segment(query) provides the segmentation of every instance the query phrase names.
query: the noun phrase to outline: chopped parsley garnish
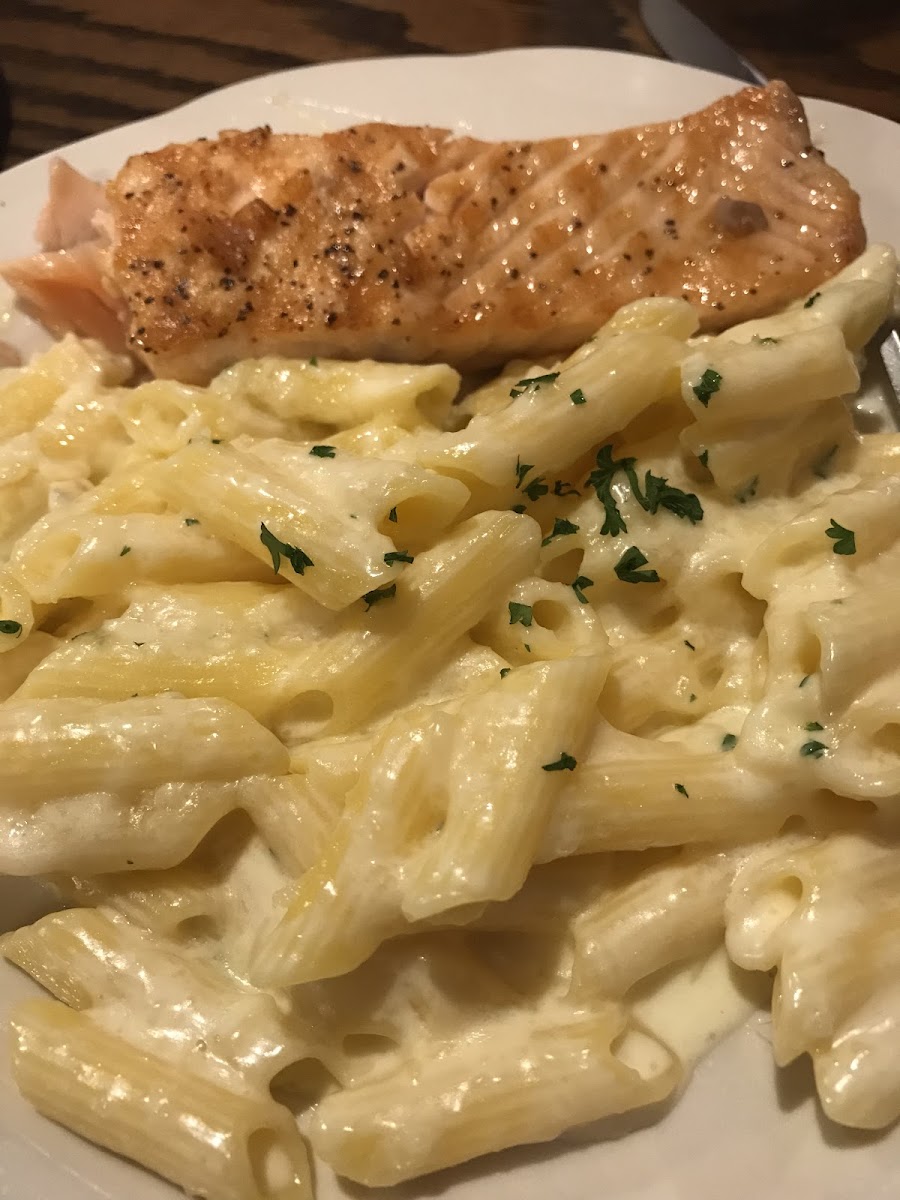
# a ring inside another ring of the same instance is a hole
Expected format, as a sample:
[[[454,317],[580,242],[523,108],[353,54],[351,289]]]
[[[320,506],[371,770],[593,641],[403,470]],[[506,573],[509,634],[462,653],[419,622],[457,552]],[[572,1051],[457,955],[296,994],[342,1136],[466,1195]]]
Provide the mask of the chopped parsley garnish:
[[[13,635],[19,637],[22,631],[22,624],[13,620],[0,620],[0,633],[7,635]]]
[[[648,560],[638,547],[631,546],[622,556],[614,569],[617,576],[621,581],[634,584],[641,583],[653,583],[661,581],[655,569],[643,570],[638,569],[648,564]]]
[[[263,522],[260,528],[260,540],[271,555],[274,572],[279,572],[282,555],[286,558],[295,572],[302,576],[306,568],[314,565],[313,561],[299,548],[282,541],[269,531]]]
[[[694,524],[703,519],[703,509],[697,496],[670,485],[666,478],[654,475],[649,469],[645,473],[642,493],[635,468],[635,460],[632,456],[616,460],[612,458],[612,445],[606,445],[599,450],[597,456],[597,466],[585,483],[595,489],[598,498],[604,506],[606,516],[600,534],[615,536],[627,529],[612,492],[612,484],[619,470],[625,474],[634,497],[645,511],[654,515],[662,508]]]
[[[515,471],[517,480],[516,487],[520,488],[526,475],[533,469],[534,464],[522,463],[517,455]]]
[[[309,454],[320,458],[334,458],[336,452],[335,447],[328,445],[315,445],[310,449]]]
[[[517,623],[529,628],[532,624],[533,616],[532,606],[516,602],[509,602],[508,607],[510,619],[508,624],[513,625]]]
[[[131,552],[131,548],[129,544],[122,547],[120,553],[120,557],[124,556]]]
[[[825,744],[815,740],[810,740],[803,744],[800,750],[801,756],[808,757],[820,758],[828,751],[829,747]]]
[[[778,344],[779,339],[768,336],[763,337],[754,337],[754,339],[759,345]]]
[[[821,292],[817,291],[810,296],[804,303],[803,308],[806,309],[811,308],[821,296]]]
[[[830,476],[832,461],[839,448],[837,444],[834,444],[816,460],[812,463],[811,468],[813,474],[819,478],[826,479]]]
[[[612,459],[612,445],[605,445],[598,452],[596,458],[597,467],[589,476],[586,485],[594,488],[598,499],[603,504],[606,516],[600,534],[616,537],[621,532],[627,532],[627,527],[612,494],[612,486],[616,473],[620,471],[633,470],[635,459],[626,457],[618,460]]]
[[[808,674],[803,677],[800,682],[798,686],[800,688],[804,687],[812,676]]]
[[[199,519],[193,518],[186,518],[184,522],[185,526],[191,526],[196,525],[200,523]]]
[[[502,679],[506,677],[510,672],[511,668],[507,667],[500,670],[500,678]]]
[[[516,399],[526,391],[530,389],[539,390],[542,384],[555,382],[560,372],[556,372],[519,380],[514,386],[509,393],[511,398]]]
[[[724,751],[730,751],[734,749],[738,742],[738,736],[728,732],[723,738],[721,744],[721,749]]]
[[[388,516],[388,520],[392,522],[396,523],[398,519],[397,515],[397,511],[396,507],[392,507],[389,512]]]
[[[526,505],[522,504],[518,504],[512,507],[511,511],[520,515],[526,513]]]
[[[709,404],[710,398],[719,391],[722,380],[721,374],[712,368],[707,368],[702,374],[698,383],[693,385],[692,389],[699,402],[706,408]]]
[[[587,399],[582,389],[578,388],[570,393],[570,400],[575,405],[582,405],[586,403]]]
[[[524,648],[527,652],[531,653],[531,648],[530,644],[526,643],[525,642],[524,647]]]
[[[749,500],[755,497],[757,490],[759,480],[759,476],[755,476],[735,494],[735,499],[741,504],[745,504]]]
[[[373,590],[363,595],[362,599],[366,602],[366,611],[381,601],[395,597],[397,584],[393,583],[383,587]]]
[[[708,469],[709,450],[705,448],[698,456],[698,460],[703,467]]]
[[[686,639],[685,638],[683,644],[692,651],[696,649],[693,643]]]
[[[855,533],[839,524],[832,518],[830,522],[830,526],[826,531],[826,536],[834,540],[833,552],[838,555],[851,555],[856,554]]]
[[[579,526],[564,518],[557,517],[554,521],[553,527],[551,531],[542,541],[541,545],[546,546],[557,537],[569,535],[579,532]]]
[[[318,367],[318,358],[314,355],[309,361],[309,365],[313,367]]]
[[[555,481],[553,488],[553,495],[563,498],[570,496],[580,496],[581,493],[566,481],[559,479]]]
[[[689,798],[689,794],[687,790],[683,784],[679,783],[674,785],[675,790],[685,797],[685,798]]]
[[[604,506],[606,516],[600,533],[615,537],[621,532],[628,531],[612,493],[612,484],[616,473],[620,470],[627,471],[632,470],[636,459],[627,457],[619,460],[612,459],[612,446],[606,445],[599,450],[597,456],[597,468],[592,472],[586,483],[595,489],[598,498]]]
[[[570,771],[574,770],[577,764],[577,759],[563,750],[559,759],[554,762],[543,765],[542,769],[546,772],[568,770]]]
[[[697,698],[696,694],[692,693],[689,696],[689,703],[691,703],[695,702]]]
[[[822,724],[816,721],[812,721],[807,723],[804,727],[806,731],[812,732],[817,731],[821,731],[825,728]]]
[[[407,551],[395,551],[384,554],[384,561],[386,565],[393,565],[400,562],[407,563],[412,563],[415,557],[410,555]]]
[[[212,438],[211,440],[211,444],[216,445],[217,445],[221,444],[222,440],[221,438]]]
[[[670,485],[664,477],[657,477],[647,470],[644,483],[645,494],[643,497],[633,481],[631,486],[635,496],[647,512],[654,516],[662,508],[683,519],[689,520],[694,525],[703,519],[703,509],[697,496]]]
[[[544,476],[538,476],[528,484],[522,488],[523,493],[532,501],[536,501],[542,496],[548,493],[549,489],[548,485],[544,481]]]
[[[584,594],[583,589],[594,585],[594,581],[586,576],[579,575],[571,585],[576,596],[580,603],[584,604],[588,603],[588,599]]]

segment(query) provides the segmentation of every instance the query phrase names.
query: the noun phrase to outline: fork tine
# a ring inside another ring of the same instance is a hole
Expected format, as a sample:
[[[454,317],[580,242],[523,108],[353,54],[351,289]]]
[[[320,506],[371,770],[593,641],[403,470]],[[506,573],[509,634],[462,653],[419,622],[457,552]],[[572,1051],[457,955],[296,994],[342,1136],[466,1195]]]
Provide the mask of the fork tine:
[[[879,332],[876,336],[880,355],[894,395],[894,416],[900,415],[900,333],[895,322],[889,321]]]

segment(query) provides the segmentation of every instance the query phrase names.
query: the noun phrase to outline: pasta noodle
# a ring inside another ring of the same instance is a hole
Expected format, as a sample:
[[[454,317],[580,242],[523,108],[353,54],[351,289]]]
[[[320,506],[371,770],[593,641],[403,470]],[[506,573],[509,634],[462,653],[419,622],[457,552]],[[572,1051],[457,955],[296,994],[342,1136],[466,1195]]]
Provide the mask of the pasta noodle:
[[[0,952],[47,991],[13,1013],[12,1057],[17,1085],[42,1114],[212,1200],[312,1200],[308,1147],[341,1175],[370,1186],[387,1186],[511,1145],[549,1140],[568,1127],[672,1100],[710,1031],[680,1043],[659,1015],[670,982],[702,977],[714,962],[773,977],[773,1052],[779,1065],[809,1054],[824,1113],[847,1126],[881,1128],[900,1118],[900,701],[900,634],[893,610],[900,579],[900,441],[895,434],[857,435],[846,397],[859,387],[858,353],[891,307],[897,259],[876,246],[803,305],[704,339],[686,302],[658,297],[627,306],[563,363],[516,363],[454,404],[461,380],[449,367],[268,359],[234,365],[204,389],[157,381],[128,386],[128,363],[73,337],[0,378],[0,541],[0,872],[45,877],[68,907],[0,937]]]

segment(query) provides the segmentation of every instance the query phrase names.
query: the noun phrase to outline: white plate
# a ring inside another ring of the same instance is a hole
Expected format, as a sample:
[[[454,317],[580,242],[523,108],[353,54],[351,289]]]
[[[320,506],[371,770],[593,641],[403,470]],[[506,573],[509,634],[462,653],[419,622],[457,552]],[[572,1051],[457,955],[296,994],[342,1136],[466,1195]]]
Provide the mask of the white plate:
[[[812,1100],[811,1074],[805,1062],[779,1073],[771,1065],[766,1018],[761,1017],[733,1036],[700,1067],[684,1098],[662,1122],[626,1137],[588,1145],[555,1144],[496,1155],[382,1195],[397,1200],[446,1194],[449,1200],[567,1200],[720,1200],[895,1200],[900,1172],[900,1130],[881,1136],[857,1134],[826,1124]],[[166,114],[87,139],[64,151],[74,165],[99,179],[114,173],[128,154],[226,129],[270,123],[276,130],[318,132],[369,119],[447,126],[488,138],[537,137],[587,132],[670,118],[702,106],[739,85],[724,77],[638,56],[579,49],[529,49],[462,58],[436,57],[351,62],[289,71],[233,86]],[[165,1184],[35,1116],[14,1093],[5,1060],[0,1063],[0,1195],[7,1200],[169,1200],[177,1194]],[[861,193],[869,238],[900,244],[900,181],[889,165],[900,161],[900,125],[833,103],[811,100],[806,103],[814,139]],[[22,254],[33,247],[32,226],[46,189],[47,155],[0,175],[0,259]],[[40,899],[28,884],[0,880],[0,930],[38,914]],[[5,965],[0,970],[0,1024],[13,1004],[36,989]],[[342,1189],[326,1171],[319,1171],[319,1200],[366,1196],[365,1189]],[[30,336],[23,323],[13,324],[12,336],[25,342]]]

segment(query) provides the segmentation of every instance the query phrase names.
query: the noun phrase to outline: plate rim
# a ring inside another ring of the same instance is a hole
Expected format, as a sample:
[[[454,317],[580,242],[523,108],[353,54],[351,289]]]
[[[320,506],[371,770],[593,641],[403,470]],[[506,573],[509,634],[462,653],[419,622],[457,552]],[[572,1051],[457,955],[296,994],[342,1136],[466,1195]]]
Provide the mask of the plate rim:
[[[664,57],[640,52],[600,47],[549,45],[514,47],[459,54],[378,55],[304,64],[258,75],[210,89],[171,107],[119,124],[48,150],[0,171],[0,187],[4,187],[26,169],[32,171],[42,164],[49,164],[53,158],[74,150],[81,151],[94,147],[110,135],[140,130],[208,103],[247,90],[274,90],[276,85],[301,76],[350,73],[355,69],[390,65],[432,63],[451,64],[483,59],[542,57],[549,55],[637,60],[653,64],[653,70],[683,75],[700,76],[723,82],[733,92],[753,85],[729,75],[681,63]],[[858,107],[796,92],[806,110],[811,103],[814,110],[820,106],[876,121],[900,135],[900,123]]]

